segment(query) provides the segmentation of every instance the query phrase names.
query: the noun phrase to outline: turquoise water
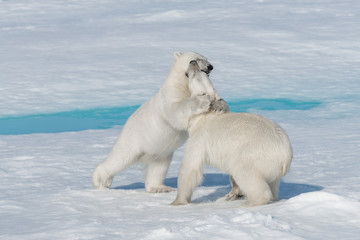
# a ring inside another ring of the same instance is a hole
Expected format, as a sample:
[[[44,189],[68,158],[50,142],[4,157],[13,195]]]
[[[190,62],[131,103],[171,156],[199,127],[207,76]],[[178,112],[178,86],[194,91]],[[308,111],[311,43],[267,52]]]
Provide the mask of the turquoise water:
[[[85,110],[81,110],[44,114],[31,115],[18,117],[0,118],[0,135],[32,134],[33,133],[53,133],[73,131],[79,131],[91,129],[106,129],[118,125],[124,125],[127,119],[140,105],[135,106],[120,107],[104,108],[98,108]],[[267,110],[308,110],[316,107],[320,105],[320,102],[312,101],[297,101],[289,99],[251,99],[247,100],[243,100],[229,101],[228,103],[231,111],[236,112],[246,112],[250,109]]]

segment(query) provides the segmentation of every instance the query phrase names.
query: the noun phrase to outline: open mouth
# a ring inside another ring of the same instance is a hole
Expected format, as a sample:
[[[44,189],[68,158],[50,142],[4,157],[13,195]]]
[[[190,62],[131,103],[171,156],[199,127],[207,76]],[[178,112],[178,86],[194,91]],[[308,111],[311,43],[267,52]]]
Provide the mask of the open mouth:
[[[210,71],[208,70],[200,70],[203,72],[207,74],[208,76],[210,73]]]

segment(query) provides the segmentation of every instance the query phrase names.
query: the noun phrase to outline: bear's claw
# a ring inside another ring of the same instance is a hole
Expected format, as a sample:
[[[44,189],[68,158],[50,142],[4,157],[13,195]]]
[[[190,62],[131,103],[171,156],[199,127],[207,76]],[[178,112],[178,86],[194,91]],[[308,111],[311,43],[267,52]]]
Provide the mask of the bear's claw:
[[[225,100],[221,99],[217,100],[215,100],[211,102],[210,106],[210,110],[214,112],[224,113],[229,112],[229,107]]]
[[[152,187],[147,191],[150,193],[165,193],[173,191],[173,188],[170,187],[165,185],[159,185],[161,186]]]

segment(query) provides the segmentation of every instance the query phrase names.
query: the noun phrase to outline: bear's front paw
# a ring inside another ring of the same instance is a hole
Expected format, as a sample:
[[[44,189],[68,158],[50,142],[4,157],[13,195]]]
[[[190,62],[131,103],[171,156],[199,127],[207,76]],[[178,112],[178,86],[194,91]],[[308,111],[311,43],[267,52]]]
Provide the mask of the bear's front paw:
[[[214,112],[223,113],[229,112],[229,107],[225,100],[221,99],[217,100],[216,99],[212,101],[210,106],[210,110]]]
[[[182,200],[177,198],[176,200],[175,198],[175,202],[174,200],[170,205],[176,206],[185,205],[189,204],[189,202],[185,200]]]

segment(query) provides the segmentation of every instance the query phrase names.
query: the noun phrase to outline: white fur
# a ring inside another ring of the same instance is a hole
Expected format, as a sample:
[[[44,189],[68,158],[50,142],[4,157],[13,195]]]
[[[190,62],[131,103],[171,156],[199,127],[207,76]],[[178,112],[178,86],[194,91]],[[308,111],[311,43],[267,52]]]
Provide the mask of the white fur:
[[[174,151],[185,142],[188,136],[187,129],[189,118],[195,114],[199,114],[208,111],[210,106],[210,102],[216,98],[215,102],[220,106],[216,109],[227,108],[227,104],[219,97],[217,93],[211,98],[207,95],[199,96],[190,96],[190,92],[188,86],[188,79],[185,74],[189,65],[190,61],[195,60],[203,71],[209,73],[213,67],[209,70],[210,64],[205,57],[193,52],[184,53],[174,52],[175,60],[163,85],[157,94],[146,102],[132,115],[128,119],[124,127],[107,159],[96,167],[92,177],[93,185],[97,188],[108,188],[112,183],[113,177],[118,173],[133,164],[140,161],[146,165],[145,176],[145,187],[148,192],[166,192],[171,191],[171,188],[164,185],[163,183]]]
[[[244,194],[248,198],[244,206],[252,206],[266,204],[273,200],[277,200],[277,195],[280,178],[288,172],[292,159],[292,148],[288,137],[284,130],[274,122],[259,115],[248,113],[221,113],[211,112],[193,116],[190,120],[188,129],[189,133],[189,138],[185,150],[178,177],[178,190],[176,200],[171,204],[176,205],[188,204],[195,189],[202,180],[202,171],[205,164],[215,167],[230,175],[233,188],[227,196],[227,199],[234,199]],[[207,76],[190,66],[189,69],[190,84],[189,88],[197,95],[208,83]],[[200,81],[193,81],[192,77],[196,77],[204,80],[205,84]],[[192,83],[197,86],[191,86]]]

